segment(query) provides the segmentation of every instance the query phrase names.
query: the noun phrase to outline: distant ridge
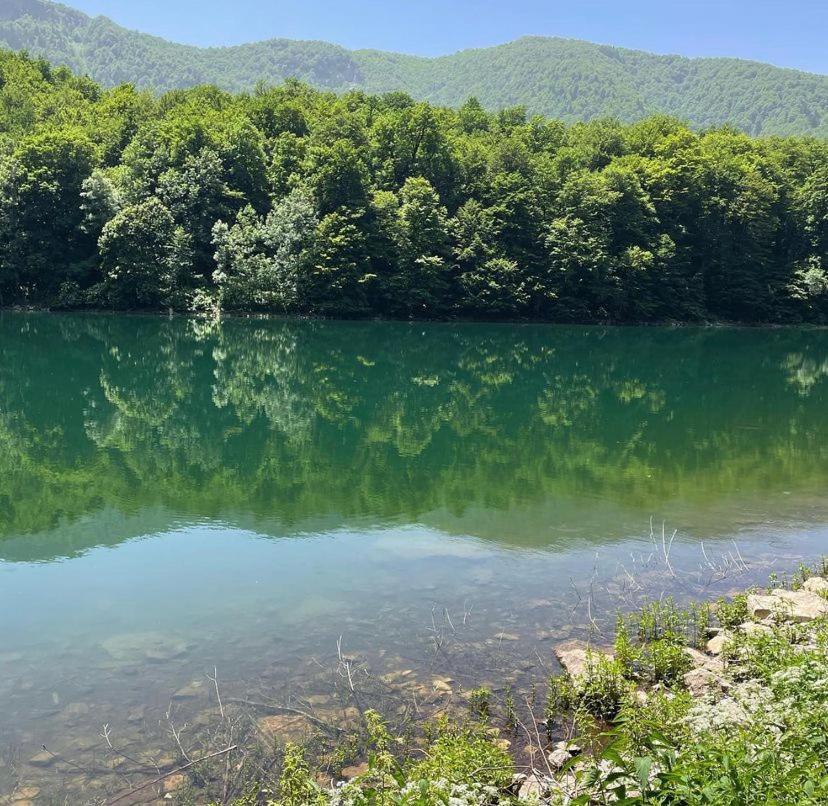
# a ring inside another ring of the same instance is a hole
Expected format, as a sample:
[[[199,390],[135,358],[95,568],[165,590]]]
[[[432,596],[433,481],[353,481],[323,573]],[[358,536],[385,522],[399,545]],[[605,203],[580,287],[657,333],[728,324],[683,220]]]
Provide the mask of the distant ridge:
[[[372,50],[351,51],[331,43],[277,39],[236,46],[205,48],[179,44],[124,28],[105,17],[91,17],[67,6],[40,0],[0,0],[0,46],[25,51],[82,72],[105,85],[128,83],[161,91],[210,83],[231,91],[250,90],[260,81],[276,83],[293,76],[316,87],[340,92],[355,88],[371,92],[404,91],[416,98],[456,107],[473,94],[489,109],[523,104],[529,111],[573,122],[611,115],[630,122],[653,113],[672,114],[700,127],[730,124],[755,135],[809,134],[828,138],[828,77],[739,59],[665,56],[569,39],[528,37],[503,45],[429,58]]]

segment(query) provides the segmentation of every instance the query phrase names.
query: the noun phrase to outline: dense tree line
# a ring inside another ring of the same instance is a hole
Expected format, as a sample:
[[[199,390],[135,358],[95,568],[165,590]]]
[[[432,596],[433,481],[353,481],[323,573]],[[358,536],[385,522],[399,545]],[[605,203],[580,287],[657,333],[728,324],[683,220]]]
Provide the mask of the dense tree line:
[[[521,107],[488,114],[474,98],[455,110],[415,102],[405,94],[323,93],[295,81],[234,96],[209,85],[156,97],[126,85],[109,90],[38,60],[3,52],[0,56],[0,292],[2,303],[81,307],[288,311],[351,316],[534,318],[561,321],[635,321],[718,318],[752,321],[824,321],[828,315],[828,142],[805,138],[754,139],[727,128],[695,132],[677,120],[658,116],[628,126],[611,119],[572,125],[527,115]]]
[[[260,79],[275,83],[295,77],[320,89],[344,92],[357,88],[369,93],[401,91],[434,104],[458,106],[473,94],[489,110],[522,103],[528,111],[573,123],[610,115],[631,123],[653,113],[676,115],[697,128],[728,124],[754,135],[809,134],[828,137],[828,77],[738,59],[667,56],[560,38],[528,37],[500,46],[469,50],[433,59],[376,50],[351,51],[331,43],[277,39],[221,48],[200,48],[176,43],[126,29],[103,16],[92,17],[46,0],[5,0],[0,6],[0,47],[27,51],[90,76],[107,87],[130,81],[140,88],[167,91],[208,83],[232,92],[251,91]]]

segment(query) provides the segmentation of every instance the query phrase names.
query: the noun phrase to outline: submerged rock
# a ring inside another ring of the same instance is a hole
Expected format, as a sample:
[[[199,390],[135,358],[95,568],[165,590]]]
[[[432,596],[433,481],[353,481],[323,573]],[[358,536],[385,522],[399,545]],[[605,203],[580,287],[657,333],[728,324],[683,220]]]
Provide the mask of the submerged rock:
[[[346,767],[341,770],[341,776],[343,779],[350,780],[363,775],[368,772],[369,768],[368,763],[364,762],[359,764]]]
[[[171,793],[181,788],[186,782],[186,776],[182,773],[176,773],[178,774],[171,775],[164,779],[162,787],[165,793]]]
[[[55,763],[56,759],[54,755],[45,750],[41,751],[29,759],[29,764],[38,767],[48,767]]]
[[[23,786],[18,788],[10,795],[10,802],[16,806],[22,806],[22,804],[33,802],[40,794],[40,788],[36,786]]]
[[[452,688],[453,679],[448,677],[438,677],[433,679],[432,683],[432,687],[434,691],[442,693],[451,693],[453,689]]]
[[[189,648],[189,644],[182,639],[159,632],[148,631],[120,634],[107,639],[100,644],[114,660],[124,663],[138,663],[148,661],[161,661],[170,660],[185,654]]]
[[[177,700],[193,699],[200,696],[205,690],[203,681],[194,681],[189,684],[179,689],[172,695],[172,699]]]
[[[91,710],[90,706],[86,703],[82,702],[74,702],[67,705],[60,713],[60,717],[70,724],[74,724],[81,720],[89,714]]]
[[[301,715],[287,714],[279,714],[260,718],[257,722],[258,729],[269,738],[281,739],[287,741],[297,741],[306,737],[312,732],[312,724],[307,718]]]
[[[413,669],[401,669],[386,673],[380,676],[381,680],[391,686],[401,685],[408,682],[413,675]]]

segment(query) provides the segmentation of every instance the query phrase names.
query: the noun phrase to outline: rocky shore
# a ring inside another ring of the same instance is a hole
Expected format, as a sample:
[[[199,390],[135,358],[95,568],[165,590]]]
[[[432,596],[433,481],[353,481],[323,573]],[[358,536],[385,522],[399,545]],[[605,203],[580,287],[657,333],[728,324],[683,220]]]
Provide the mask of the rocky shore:
[[[653,700],[676,700],[682,696],[689,696],[683,721],[689,728],[688,738],[703,743],[710,734],[733,730],[749,736],[756,723],[767,723],[772,713],[779,718],[766,733],[758,731],[755,749],[759,753],[784,735],[786,721],[781,712],[792,707],[787,716],[796,715],[796,702],[781,696],[775,685],[787,677],[800,678],[803,667],[818,674],[817,699],[823,708],[828,704],[828,580],[818,575],[801,580],[796,589],[774,588],[765,593],[751,592],[736,598],[734,603],[711,607],[711,612],[723,612],[720,625],[708,627],[709,636],[701,650],[688,645],[681,648],[689,668],[680,677],[680,686],[666,687],[662,682],[631,688],[632,701],[645,710]],[[517,775],[519,801],[534,803],[569,803],[580,798],[593,803],[598,792],[620,788],[637,802],[644,802],[644,791],[654,787],[664,770],[653,757],[597,754],[586,758],[580,740],[558,742],[545,759],[546,770]],[[590,685],[598,669],[618,663],[615,650],[580,641],[571,641],[555,646],[555,655],[577,696]],[[756,658],[770,664],[771,674],[757,675]],[[621,722],[612,738],[624,742],[625,724]],[[793,791],[781,802],[798,802]],[[631,782],[628,766],[639,763]],[[659,803],[658,792],[645,793]],[[766,802],[757,798],[739,802]],[[646,780],[639,774],[646,765]]]
[[[551,649],[559,669],[526,691],[489,684],[471,690],[449,676],[431,672],[427,680],[408,667],[371,679],[373,703],[394,695],[393,706],[380,713],[368,705],[364,670],[343,654],[337,671],[343,691],[312,695],[301,707],[229,700],[192,725],[214,738],[193,757],[207,760],[191,764],[173,754],[146,762],[158,772],[151,786],[133,784],[117,797],[117,803],[318,806],[493,806],[592,803],[704,804],[819,803],[828,801],[828,582],[822,573],[802,569],[789,583],[744,591],[725,599],[682,606],[665,597],[618,619],[613,643],[597,633],[589,640],[562,640]],[[44,748],[19,766],[34,772],[80,775],[77,764]],[[30,774],[0,805],[35,806],[52,802]],[[211,684],[194,683],[175,692],[171,702],[188,703],[219,691]],[[221,750],[243,737],[244,724],[258,740],[258,753]],[[130,756],[115,756],[105,763],[130,780]],[[221,796],[231,778],[236,792],[241,786],[249,793],[243,798]],[[137,652],[123,640],[112,651]],[[110,802],[104,796],[85,801],[97,805]]]

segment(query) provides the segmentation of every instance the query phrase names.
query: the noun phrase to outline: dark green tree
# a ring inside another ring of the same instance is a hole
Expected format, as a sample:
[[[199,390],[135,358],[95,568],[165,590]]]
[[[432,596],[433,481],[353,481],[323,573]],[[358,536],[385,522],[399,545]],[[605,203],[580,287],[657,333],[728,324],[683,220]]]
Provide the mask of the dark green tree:
[[[99,248],[104,281],[101,298],[110,300],[120,307],[133,308],[156,308],[162,306],[180,306],[186,303],[182,296],[192,259],[189,236],[183,229],[177,226],[171,213],[157,198],[153,197],[144,202],[124,208],[104,226],[99,241]]]

